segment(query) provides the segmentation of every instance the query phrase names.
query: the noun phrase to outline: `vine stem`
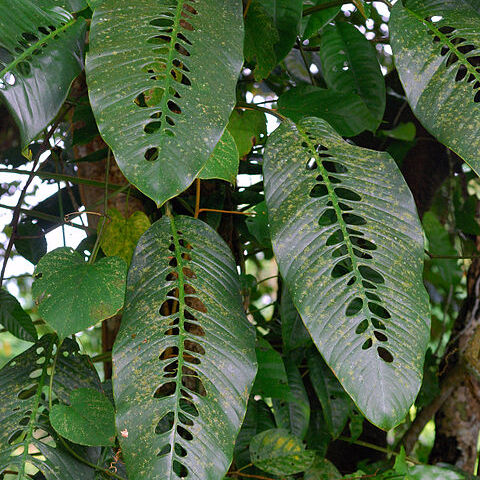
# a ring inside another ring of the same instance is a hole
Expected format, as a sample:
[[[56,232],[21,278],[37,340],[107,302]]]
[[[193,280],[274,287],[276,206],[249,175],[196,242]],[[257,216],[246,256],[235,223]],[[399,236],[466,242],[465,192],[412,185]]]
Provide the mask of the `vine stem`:
[[[225,210],[215,209],[203,208],[198,210],[198,214],[202,213],[203,212],[215,212],[219,213],[236,214],[245,215],[250,216],[255,214],[252,212],[247,212],[235,211]],[[194,218],[198,218],[198,215],[197,216]]]
[[[246,18],[247,14],[252,2],[252,0],[247,0],[247,2],[244,10],[243,17],[244,18]]]
[[[58,118],[51,127],[50,131],[45,136],[39,149],[34,158],[32,167],[27,180],[22,190],[18,201],[15,207],[10,225],[12,226],[12,232],[4,255],[4,259],[0,276],[0,287],[2,286],[8,261],[11,255],[16,235],[21,212],[21,208],[28,189],[36,174],[36,169],[40,160],[41,155],[49,149],[50,145],[50,140],[58,126],[68,112],[73,107],[69,106]]]
[[[97,255],[100,248],[100,244],[106,221],[106,214],[108,207],[108,184],[110,163],[111,151],[109,148],[106,162],[105,175],[105,181],[104,204],[104,210],[102,219],[102,223],[98,232],[96,241],[91,255],[88,262],[90,264],[94,263]]]
[[[300,36],[297,36],[297,47],[299,50],[306,69],[308,73],[311,82],[313,86],[316,86],[316,82],[314,77],[311,71],[306,58],[304,50],[302,45]]]
[[[277,112],[276,110],[258,106],[259,105],[241,102],[238,102],[236,106],[235,105],[235,109],[244,110],[255,110],[272,115],[279,119],[281,121],[287,120],[285,116]]]
[[[200,211],[200,206],[201,186],[201,181],[198,177],[196,180],[196,192],[195,209],[194,218],[198,218]]]

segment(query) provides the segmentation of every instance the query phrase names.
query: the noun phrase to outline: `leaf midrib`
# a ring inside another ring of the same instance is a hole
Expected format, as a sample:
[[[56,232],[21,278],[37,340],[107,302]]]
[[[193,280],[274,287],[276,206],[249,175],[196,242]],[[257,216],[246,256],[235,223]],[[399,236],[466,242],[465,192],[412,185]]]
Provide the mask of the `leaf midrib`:
[[[39,40],[6,66],[0,73],[0,80],[8,73],[12,70],[20,63],[26,60],[33,55],[34,51],[42,47],[43,45],[56,36],[66,30],[77,22],[77,19],[73,18],[64,25],[48,34],[48,35]]]

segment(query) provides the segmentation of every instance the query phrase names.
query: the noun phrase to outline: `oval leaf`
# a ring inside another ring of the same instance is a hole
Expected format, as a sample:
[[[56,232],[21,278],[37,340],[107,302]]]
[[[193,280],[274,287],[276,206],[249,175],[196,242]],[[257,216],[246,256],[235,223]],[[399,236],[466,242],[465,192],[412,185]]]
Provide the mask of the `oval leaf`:
[[[243,311],[239,282],[235,264],[228,247],[213,229],[201,221],[188,217],[164,218],[153,225],[140,239],[129,272],[125,310],[120,331],[113,351],[115,404],[117,408],[117,430],[121,433],[120,442],[130,479],[171,480],[189,476],[189,480],[216,480],[223,477],[231,463],[234,443],[244,417],[250,388],[256,373],[254,344],[255,334]]]
[[[115,415],[113,407],[110,401],[106,398],[104,394],[94,389],[88,388],[79,388],[72,391],[70,397],[70,405],[54,405],[49,416],[52,427],[63,437],[77,444],[89,446],[112,446],[115,442]]]
[[[85,263],[81,254],[69,248],[64,247],[51,251],[41,259],[34,272],[35,280],[32,286],[32,293],[39,307],[39,313],[46,322],[63,338],[87,328],[106,318],[113,316],[122,308],[125,294],[126,264],[123,260],[117,257],[111,257],[103,258],[94,264]]]
[[[37,339],[37,333],[34,325],[29,315],[25,312],[16,298],[6,291],[0,288],[0,324],[4,326],[6,330],[16,337],[26,341],[35,342]]]
[[[475,172],[480,176],[480,163],[478,153],[480,149],[480,137],[477,133],[480,129],[480,73],[478,69],[478,50],[480,46],[480,15],[478,10],[464,2],[415,1],[406,2],[410,8],[404,8],[401,2],[397,2],[392,11],[389,27],[391,32],[391,45],[394,53],[396,66],[410,105],[415,115],[429,132],[464,159]]]
[[[287,120],[274,132],[267,143],[264,166],[265,190],[271,228],[273,249],[281,272],[299,312],[317,347],[346,390],[369,420],[387,430],[402,421],[418,392],[421,382],[424,357],[429,337],[429,320],[428,297],[422,282],[423,252],[422,231],[411,194],[393,159],[387,154],[363,149],[347,143],[323,120],[310,118],[296,126]],[[374,386],[365,390],[365,384]]]
[[[0,96],[12,114],[20,130],[22,146],[27,146],[53,119],[66,99],[70,85],[83,68],[83,53],[86,22],[81,18],[75,19],[62,8],[43,10],[32,0],[17,0],[13,3],[8,0],[0,0]]]
[[[91,25],[90,50],[87,59],[87,78],[91,103],[102,136],[112,149],[119,166],[129,181],[160,205],[189,186],[205,164],[222,134],[235,102],[235,87],[243,60],[243,24],[240,0],[208,0],[200,2],[180,0],[165,2],[143,0],[135,2],[135,13],[129,0],[105,0],[95,10]],[[212,74],[221,81],[212,82]],[[221,45],[222,55],[217,54]]]
[[[305,450],[304,446],[300,440],[283,429],[270,429],[257,435],[251,440],[250,447],[251,460],[254,465],[269,473],[276,475],[289,475],[305,471],[310,467],[315,457],[315,451]]]

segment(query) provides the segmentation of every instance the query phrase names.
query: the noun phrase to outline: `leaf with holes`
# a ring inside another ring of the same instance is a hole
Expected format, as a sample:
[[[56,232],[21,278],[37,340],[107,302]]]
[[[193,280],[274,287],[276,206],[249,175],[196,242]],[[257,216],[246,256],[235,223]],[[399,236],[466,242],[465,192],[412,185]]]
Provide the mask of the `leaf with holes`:
[[[284,360],[291,397],[295,400],[284,401],[273,398],[273,404],[276,422],[279,428],[284,428],[300,439],[304,439],[309,426],[310,414],[310,404],[300,371],[294,361],[293,356],[289,356]]]
[[[83,52],[86,23],[83,18],[74,19],[71,14],[60,8],[43,10],[32,0],[17,0],[13,3],[8,0],[0,0],[0,96],[10,111],[20,130],[22,146],[27,146],[53,119],[66,99],[71,83],[83,68]]]
[[[226,129],[218,143],[215,147],[207,162],[200,172],[198,178],[205,180],[214,179],[224,180],[232,184],[236,184],[236,177],[238,173],[239,165],[239,153],[234,139],[230,132]]]
[[[117,257],[109,257],[103,258],[94,264],[86,264],[81,254],[66,247],[62,247],[50,252],[41,259],[35,270],[35,280],[32,286],[32,293],[39,307],[39,313],[46,322],[63,338],[92,326],[98,322],[114,315],[122,308],[125,294],[126,266],[125,261]]]
[[[391,33],[391,43],[395,58],[395,63],[410,105],[415,115],[429,132],[460,156],[480,176],[480,163],[478,155],[480,147],[480,72],[478,67],[480,58],[480,15],[478,9],[464,2],[416,1],[406,2],[407,9],[399,2],[393,7],[389,26]]]
[[[272,429],[263,432],[257,435],[251,440],[250,447],[251,460],[254,465],[267,472],[276,475],[290,475],[307,470],[311,465],[315,457],[315,451],[306,449],[300,440],[283,429]]]
[[[256,372],[254,343],[255,334],[243,311],[239,280],[234,260],[228,247],[215,231],[202,221],[188,217],[164,218],[152,225],[139,241],[128,275],[126,302],[120,331],[113,350],[115,404],[117,409],[117,432],[127,431],[129,435],[120,437],[120,443],[130,479],[177,479],[188,476],[189,480],[215,480],[223,477],[231,463],[234,443],[244,417],[250,389]]]
[[[324,78],[328,87],[340,92],[351,92],[359,95],[365,106],[365,110],[370,116],[368,123],[375,125],[374,130],[379,126],[384,114],[386,100],[385,83],[377,58],[375,49],[360,31],[352,24],[345,22],[338,22],[334,25],[328,25],[322,31],[320,39],[320,49],[319,54],[322,65],[322,70]]]
[[[318,352],[310,352],[307,356],[307,363],[310,373],[310,377],[317,397],[322,407],[323,416],[329,432],[333,438],[337,438],[343,431],[350,415],[352,414],[353,408],[353,403],[339,382],[321,356]]]
[[[279,34],[273,22],[273,18],[269,15],[265,8],[259,0],[254,0],[250,5],[245,20],[245,34],[244,51],[245,59],[249,62],[256,60],[256,65],[253,71],[255,80],[260,81],[268,76],[277,63],[274,46],[279,40]]]
[[[30,348],[6,364],[0,372],[0,425],[0,472],[6,470],[18,472],[16,478],[20,480],[29,478],[26,473],[32,466],[38,468],[46,480],[94,480],[96,471],[74,458],[66,451],[48,421],[48,401],[42,393],[49,385],[49,372],[52,366],[56,337],[52,335],[46,335]],[[76,355],[73,340],[66,339],[59,356],[64,358],[64,364],[72,356]],[[63,367],[64,373],[68,373],[71,382],[75,381],[77,370]],[[98,378],[92,366],[90,373],[93,382]],[[54,383],[53,393],[57,394],[58,378]],[[75,447],[77,454],[83,453]],[[84,372],[77,372],[81,377]],[[34,455],[37,451],[41,455]]]
[[[107,210],[108,222],[101,238],[100,244],[103,251],[107,256],[117,256],[125,260],[129,264],[138,241],[141,236],[149,227],[151,223],[149,219],[145,213],[141,211],[137,211],[133,213],[127,218],[123,216],[121,212],[114,208]]]
[[[116,433],[115,430],[115,415],[113,407],[111,403],[106,396],[97,390],[90,388],[80,388],[71,392],[70,399],[70,405],[54,405],[50,413],[49,418],[52,426],[58,434],[72,442],[82,445],[93,446],[103,446],[114,445]]]
[[[30,317],[23,309],[17,299],[5,290],[0,288],[0,324],[9,332],[16,337],[27,341],[34,342],[37,340],[37,333],[34,325]]]
[[[159,205],[182,192],[190,185],[207,161],[223,132],[235,102],[235,87],[243,60],[243,20],[240,0],[209,0],[198,2],[191,0],[160,2],[153,0],[140,0],[135,2],[135,14],[130,0],[104,0],[94,11],[91,28],[90,45],[86,68],[90,99],[100,132],[115,154],[116,161],[128,180]],[[212,82],[212,72],[220,81]],[[220,45],[222,54],[217,54]]]
[[[422,282],[423,258],[423,237],[413,198],[396,164],[388,154],[360,148],[346,142],[322,119],[308,118],[295,125],[287,120],[271,135],[266,147],[264,166],[265,192],[270,222],[273,248],[282,275],[298,310],[317,347],[345,389],[368,419],[382,428],[389,429],[401,422],[416,397],[421,383],[424,357],[429,337],[429,317],[428,296]],[[374,388],[364,389],[370,383]]]

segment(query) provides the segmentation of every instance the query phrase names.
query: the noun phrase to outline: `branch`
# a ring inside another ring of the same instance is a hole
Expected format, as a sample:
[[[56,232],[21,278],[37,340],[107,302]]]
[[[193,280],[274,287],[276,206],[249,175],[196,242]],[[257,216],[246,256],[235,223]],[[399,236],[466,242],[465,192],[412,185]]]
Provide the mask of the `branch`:
[[[242,102],[238,102],[234,109],[253,110],[255,110],[272,115],[279,119],[281,121],[287,120],[286,119],[286,117],[275,110],[258,106],[254,104],[246,103]]]

